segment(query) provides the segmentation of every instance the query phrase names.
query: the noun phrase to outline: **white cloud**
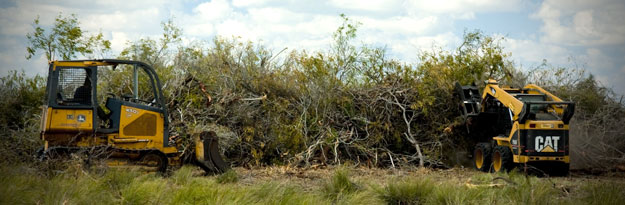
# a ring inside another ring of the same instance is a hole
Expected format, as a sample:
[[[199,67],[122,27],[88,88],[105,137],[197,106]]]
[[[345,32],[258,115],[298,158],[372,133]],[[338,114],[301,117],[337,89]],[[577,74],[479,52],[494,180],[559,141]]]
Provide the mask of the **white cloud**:
[[[542,35],[538,40],[542,44],[555,46],[581,51],[570,55],[574,60],[575,64],[581,63],[584,68],[591,73],[595,75],[596,79],[605,85],[614,88],[616,92],[621,94],[625,93],[625,78],[623,78],[623,60],[617,59],[621,56],[625,56],[623,53],[615,53],[613,48],[625,46],[625,25],[623,21],[625,18],[625,2],[621,0],[601,0],[591,1],[577,0],[573,1],[565,0],[545,0],[540,6],[538,11],[530,16],[540,20],[544,23],[541,28]],[[622,49],[618,49],[617,52],[622,52]]]
[[[458,45],[462,38],[456,35],[451,32],[441,33],[441,34],[421,36],[417,36],[407,39],[401,39],[397,40],[391,44],[390,43],[392,52],[391,54],[395,57],[403,60],[409,62],[414,62],[420,52],[437,50],[441,48],[445,49],[449,49]]]
[[[257,39],[257,37],[255,33],[253,33],[248,25],[243,22],[235,20],[227,20],[222,23],[216,26],[217,34],[219,35],[228,37],[233,36],[238,36],[242,37],[246,40],[253,40]]]
[[[512,54],[512,58],[518,63],[528,63],[531,65],[524,65],[527,66],[536,66],[540,64],[544,59],[551,63],[558,65],[563,65],[571,63],[570,58],[573,54],[564,47],[552,44],[538,42],[537,40],[533,39],[518,39],[508,38],[502,44],[506,50]]]
[[[267,24],[284,23],[290,23],[304,21],[311,15],[307,14],[296,13],[284,8],[268,7],[262,8],[250,8],[248,11],[250,20],[251,20],[257,23]]]
[[[195,17],[198,17],[200,21],[209,22],[224,19],[230,16],[233,10],[228,1],[224,0],[213,0],[213,1],[202,3],[193,9],[193,13],[199,14]]]
[[[364,0],[366,1],[360,0],[331,0],[330,3],[332,5],[339,8],[356,10],[367,11],[389,11],[396,10],[401,8],[401,2],[396,0]]]
[[[362,23],[362,28],[368,30],[376,32],[387,33],[391,33],[409,35],[422,34],[435,27],[438,22],[438,18],[435,16],[430,16],[419,18],[415,17],[401,16],[396,16],[388,18],[382,19],[365,17],[355,18]]]
[[[496,0],[439,0],[435,1],[421,0],[416,1],[409,1],[407,4],[408,13],[418,13],[425,12],[430,13],[451,15],[453,17],[464,19],[470,19],[475,17],[475,12],[503,12],[516,11],[522,8],[523,3],[519,0],[500,1]]]
[[[589,46],[619,44],[625,42],[625,25],[623,21],[625,17],[625,2],[616,0],[606,0],[586,1],[580,0],[576,1],[562,0],[546,0],[542,4],[537,12],[532,17],[542,20],[544,24],[540,30],[546,35],[540,40],[547,42],[559,43],[569,45],[578,45]]]
[[[321,15],[313,15],[310,20],[297,23],[293,31],[299,33],[295,35],[307,36],[309,35],[317,38],[321,35],[329,37],[335,30],[340,24],[340,20],[337,16]]]
[[[260,6],[265,4],[271,1],[272,0],[233,0],[232,2],[233,6],[238,7],[245,7]]]
[[[160,26],[160,22],[166,20],[167,16],[162,13],[158,7],[151,7],[129,12],[118,11],[111,13],[102,13],[82,15],[79,18],[82,28],[89,31],[96,31],[100,29],[110,31],[140,33],[149,33],[157,31]]]
[[[128,34],[124,32],[111,32],[111,40],[110,38],[112,50],[119,51],[123,50],[123,48],[127,45],[125,45],[128,41],[132,40],[128,37]]]
[[[184,32],[189,35],[194,36],[213,36],[215,33],[214,25],[211,23],[197,23],[199,24],[194,24],[183,26]]]
[[[612,70],[617,67],[611,59],[610,57],[603,53],[600,49],[596,48],[589,48],[587,49],[586,50],[586,54],[581,56],[583,59],[583,61],[588,63],[588,68],[593,70],[595,73],[600,74],[611,73]]]
[[[434,48],[440,46],[444,48],[450,46],[458,46],[461,40],[461,38],[457,36],[450,32],[439,34],[432,36],[423,36],[414,38],[409,41],[412,44],[416,47],[422,49],[427,49]]]
[[[23,35],[28,32],[31,28],[31,24],[35,16],[28,21],[24,20],[16,20],[16,17],[23,16],[27,16],[29,13],[24,10],[19,10],[11,8],[0,8],[0,26],[0,34],[5,35]]]

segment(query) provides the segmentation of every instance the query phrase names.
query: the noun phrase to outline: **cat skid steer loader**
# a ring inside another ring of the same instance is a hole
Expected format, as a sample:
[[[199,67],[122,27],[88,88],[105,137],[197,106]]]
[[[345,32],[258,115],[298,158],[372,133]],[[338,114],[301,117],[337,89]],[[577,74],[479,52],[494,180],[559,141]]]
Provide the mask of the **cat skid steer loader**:
[[[573,115],[575,104],[571,102],[566,102],[540,87],[533,84],[527,85],[523,88],[513,88],[506,86],[499,86],[497,81],[491,79],[486,82],[486,85],[481,95],[476,85],[463,86],[456,82],[456,95],[460,100],[459,106],[464,118],[469,140],[474,146],[473,156],[474,165],[478,170],[499,172],[509,170],[521,164],[526,172],[529,167],[537,168],[543,172],[555,175],[567,175],[569,171],[569,122]]]
[[[192,143],[182,143],[181,137],[171,135],[166,102],[161,89],[162,84],[153,68],[143,62],[111,59],[98,60],[50,61],[45,100],[41,121],[41,137],[46,142],[40,153],[43,158],[62,156],[72,153],[87,153],[88,158],[97,157],[104,158],[109,166],[139,166],[150,170],[164,172],[168,167],[188,163],[196,164],[208,172],[221,173],[230,168],[220,155],[217,138],[213,132],[207,132],[190,137]],[[106,92],[99,100],[98,92]],[[118,97],[115,93],[124,94]]]

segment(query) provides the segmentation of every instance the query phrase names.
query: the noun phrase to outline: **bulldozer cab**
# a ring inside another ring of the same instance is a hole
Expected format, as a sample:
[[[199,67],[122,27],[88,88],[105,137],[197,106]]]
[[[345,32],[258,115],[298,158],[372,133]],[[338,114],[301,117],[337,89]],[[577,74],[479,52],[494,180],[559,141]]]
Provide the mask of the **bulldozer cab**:
[[[519,119],[523,124],[526,120],[541,121],[563,121],[566,125],[570,120],[574,111],[574,104],[569,102],[565,102],[559,101],[560,102],[548,101],[548,100],[546,95],[536,94],[516,94],[515,97],[524,103],[524,112],[521,113]]]
[[[155,72],[150,66],[138,61],[110,60],[99,60],[95,61],[55,61],[50,63],[46,99],[45,119],[42,124],[42,136],[46,141],[58,145],[90,141],[81,139],[85,137],[112,136],[112,139],[135,140],[144,141],[148,143],[127,143],[127,148],[140,147],[149,147],[160,148],[169,147],[168,139],[169,135],[167,114],[159,80]],[[77,136],[70,140],[67,136]]]

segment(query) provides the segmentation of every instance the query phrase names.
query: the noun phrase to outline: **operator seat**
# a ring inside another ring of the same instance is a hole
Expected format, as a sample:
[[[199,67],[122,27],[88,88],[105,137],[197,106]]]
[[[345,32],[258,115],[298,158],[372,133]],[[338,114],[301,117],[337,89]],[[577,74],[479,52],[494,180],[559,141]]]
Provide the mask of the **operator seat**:
[[[112,133],[116,133],[119,131],[121,108],[122,103],[120,99],[108,97],[106,101],[105,107],[111,112],[107,115],[98,107],[98,116],[102,115],[101,114],[100,112],[105,115],[101,118],[101,119],[110,121],[109,122],[109,126],[108,128],[100,129],[97,131],[100,133],[106,133],[104,134]]]

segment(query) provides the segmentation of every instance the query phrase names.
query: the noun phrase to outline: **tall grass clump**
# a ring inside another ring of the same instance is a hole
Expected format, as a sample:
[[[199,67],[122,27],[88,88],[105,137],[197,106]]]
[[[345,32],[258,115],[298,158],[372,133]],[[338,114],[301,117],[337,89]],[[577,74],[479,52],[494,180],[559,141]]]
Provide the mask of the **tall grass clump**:
[[[249,191],[250,196],[245,197],[253,200],[250,201],[253,203],[268,204],[326,204],[324,199],[314,194],[303,191],[301,187],[296,186],[292,185],[287,185],[279,184],[273,182],[265,183],[252,187]]]
[[[21,165],[16,165],[11,167],[5,167],[0,170],[0,182],[2,185],[0,189],[0,204],[51,204],[55,203],[59,204],[63,203],[72,204],[108,204],[112,203],[116,197],[109,187],[102,185],[107,182],[102,177],[84,172],[79,173],[70,171],[62,172],[52,176],[46,174],[32,167]]]
[[[427,203],[436,204],[472,204],[480,202],[481,199],[484,199],[484,194],[490,191],[498,192],[498,190],[491,188],[468,188],[462,184],[457,184],[446,182],[437,186],[432,193],[427,199]]]
[[[535,176],[526,175],[519,172],[511,172],[507,174],[498,174],[493,177],[507,178],[509,180],[501,192],[505,201],[503,202],[510,202],[528,204],[552,204],[557,203],[554,199],[558,198],[562,192],[554,186],[554,182],[547,178],[539,178]]]
[[[581,201],[585,204],[600,204],[604,205],[615,204],[623,204],[625,201],[625,184],[621,183],[609,182],[594,182],[592,183],[588,183],[581,187],[581,192],[583,192]]]
[[[125,204],[164,204],[169,200],[170,194],[172,187],[168,185],[167,180],[159,176],[155,173],[150,173],[135,178],[124,188],[120,190],[121,194],[120,203]]]
[[[428,179],[420,179],[392,179],[390,183],[383,188],[376,189],[376,193],[378,194],[379,198],[388,204],[419,204],[424,203],[426,199],[434,190],[436,185],[432,181]]]
[[[179,185],[175,186],[175,190],[172,192],[173,196],[172,200],[168,203],[175,204],[216,204],[223,203],[224,200],[229,201],[236,201],[237,198],[229,198],[225,196],[231,195],[235,195],[236,191],[234,191],[229,187],[225,187],[216,183],[212,180],[202,177],[194,177],[187,181],[181,181],[173,182]]]
[[[172,180],[174,184],[178,185],[182,185],[182,186],[190,184],[194,180],[193,175],[193,170],[198,168],[191,166],[186,165],[177,170],[171,175],[170,180]]]
[[[220,174],[216,179],[217,182],[221,184],[228,183],[234,183],[238,181],[239,179],[239,177],[237,173],[232,168],[224,173]]]
[[[350,194],[356,192],[360,187],[350,179],[349,175],[349,171],[345,168],[338,168],[334,173],[330,179],[323,185],[323,192],[325,196],[331,199],[338,199],[342,196]]]

